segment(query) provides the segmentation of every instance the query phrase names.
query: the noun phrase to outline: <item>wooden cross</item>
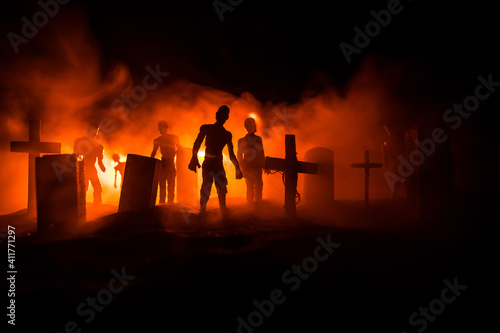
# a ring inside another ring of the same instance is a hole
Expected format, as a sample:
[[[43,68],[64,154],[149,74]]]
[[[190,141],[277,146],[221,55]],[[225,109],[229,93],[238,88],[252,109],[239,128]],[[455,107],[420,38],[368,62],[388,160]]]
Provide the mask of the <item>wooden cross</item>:
[[[36,199],[35,176],[35,158],[40,156],[41,153],[60,153],[61,149],[61,143],[47,142],[41,142],[40,138],[41,136],[41,120],[29,120],[29,142],[11,142],[11,152],[18,152],[29,153],[29,163],[28,186],[28,213],[30,214],[35,212],[36,208]]]
[[[284,173],[285,195],[285,215],[289,218],[296,218],[296,198],[298,173],[317,174],[318,168],[318,164],[299,161],[297,159],[295,135],[285,135],[285,159],[266,157],[264,169],[268,172],[273,170],[277,171],[281,171]]]
[[[365,151],[365,159],[364,163],[352,164],[351,163],[351,167],[356,168],[363,168],[365,171],[365,206],[368,207],[369,195],[369,176],[370,176],[369,172],[370,168],[381,168],[383,165],[379,163],[370,163],[369,160],[369,150]]]

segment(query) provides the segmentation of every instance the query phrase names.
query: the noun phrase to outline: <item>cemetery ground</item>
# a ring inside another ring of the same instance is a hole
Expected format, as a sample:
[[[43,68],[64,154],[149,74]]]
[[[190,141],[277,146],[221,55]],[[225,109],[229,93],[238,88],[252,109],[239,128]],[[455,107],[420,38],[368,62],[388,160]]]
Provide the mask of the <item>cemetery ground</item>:
[[[145,211],[116,213],[117,207],[104,205],[98,212],[88,205],[86,223],[71,234],[37,233],[36,220],[28,218],[21,212],[0,217],[1,232],[6,232],[8,224],[16,228],[16,326],[8,329],[21,332],[360,332],[485,332],[494,322],[498,292],[494,243],[498,228],[496,215],[489,214],[498,200],[490,193],[461,196],[452,211],[425,221],[412,221],[407,218],[405,199],[371,201],[370,207],[364,207],[364,202],[336,201],[325,215],[314,217],[302,203],[297,208],[298,220],[285,220],[282,205],[267,202],[256,212],[244,207],[243,201],[229,198],[230,219],[222,224],[215,201],[211,199],[205,220],[190,214],[190,210],[175,205],[158,206]],[[460,286],[443,293],[447,285],[444,281]],[[330,241],[338,246],[330,254],[326,244]]]

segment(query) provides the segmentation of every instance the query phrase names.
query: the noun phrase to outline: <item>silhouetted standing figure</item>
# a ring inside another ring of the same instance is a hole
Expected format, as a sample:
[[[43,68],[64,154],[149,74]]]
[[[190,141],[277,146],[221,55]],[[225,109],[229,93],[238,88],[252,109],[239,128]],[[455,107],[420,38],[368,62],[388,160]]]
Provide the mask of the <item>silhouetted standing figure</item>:
[[[254,118],[247,118],[244,124],[248,134],[244,137],[238,140],[238,146],[237,157],[245,179],[247,188],[246,197],[248,203],[250,204],[254,201],[258,205],[262,200],[262,192],[263,188],[262,173],[265,162],[264,150],[261,136],[255,135],[256,130],[256,124]]]
[[[162,164],[159,180],[159,189],[160,191],[159,204],[164,204],[167,196],[167,203],[173,203],[175,194],[175,184],[176,170],[174,161],[176,154],[182,154],[182,147],[180,144],[178,136],[167,133],[168,129],[168,123],[163,120],[158,122],[158,128],[161,134],[162,135],[154,139],[154,146],[150,157],[154,158],[157,152],[158,148],[160,148]],[[167,183],[168,185],[168,196],[167,193]]]
[[[123,183],[124,170],[125,168],[126,163],[120,161],[120,156],[117,154],[113,154],[112,158],[115,163],[117,163],[117,165],[113,168],[115,169],[114,188],[117,188],[117,173],[120,173],[121,181],[120,189],[122,187]]]
[[[228,183],[223,165],[223,157],[222,150],[227,145],[229,152],[229,158],[234,165],[236,170],[236,179],[242,179],[242,174],[237,159],[234,153],[234,148],[232,142],[232,134],[224,128],[224,124],[229,117],[229,108],[223,104],[217,111],[215,124],[205,124],[200,127],[200,131],[193,146],[192,158],[188,168],[196,173],[197,167],[201,167],[198,160],[198,151],[205,137],[206,150],[202,168],[202,184],[200,192],[200,208],[201,212],[205,212],[207,203],[210,196],[211,188],[214,181],[218,196],[220,209],[224,215],[227,211],[226,204],[227,185]]]
[[[98,164],[102,172],[107,171],[103,163],[103,146],[95,140],[100,126],[93,124],[89,126],[87,136],[82,137],[75,139],[73,154],[77,154],[84,162],[85,186],[86,186],[85,191],[88,191],[89,182],[92,184],[93,190],[94,205],[100,205],[102,202],[102,187],[100,182],[95,164]]]

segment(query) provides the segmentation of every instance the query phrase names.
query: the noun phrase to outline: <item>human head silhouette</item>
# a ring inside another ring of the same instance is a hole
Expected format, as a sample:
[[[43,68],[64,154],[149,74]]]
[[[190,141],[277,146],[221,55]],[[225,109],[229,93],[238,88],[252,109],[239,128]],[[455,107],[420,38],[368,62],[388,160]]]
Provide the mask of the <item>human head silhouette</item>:
[[[167,132],[168,128],[168,123],[164,120],[162,120],[158,122],[158,127],[161,134],[163,134]]]
[[[248,133],[252,134],[256,132],[256,123],[254,118],[249,118],[245,119],[244,125]]]
[[[119,163],[120,161],[120,157],[119,155],[115,153],[115,154],[112,155],[112,158],[114,162]]]
[[[216,119],[218,123],[220,123],[224,124],[225,122],[229,117],[229,109],[226,105],[222,105],[218,110],[216,113]]]

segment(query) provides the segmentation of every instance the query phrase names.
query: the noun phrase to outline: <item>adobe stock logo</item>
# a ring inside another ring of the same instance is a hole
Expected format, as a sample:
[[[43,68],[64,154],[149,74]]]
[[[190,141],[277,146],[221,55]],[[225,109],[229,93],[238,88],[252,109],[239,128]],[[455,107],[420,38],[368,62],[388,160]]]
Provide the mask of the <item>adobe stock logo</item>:
[[[32,23],[27,17],[23,16],[21,20],[23,24],[21,31],[22,36],[12,32],[8,32],[7,36],[16,55],[19,51],[19,46],[22,44],[27,44],[29,40],[35,37],[38,33],[40,28],[42,28],[47,25],[49,18],[52,18],[58,14],[60,7],[59,5],[63,5],[67,4],[71,0],[49,0],[45,1],[41,0],[37,4],[42,8],[34,14],[32,18]]]
[[[110,107],[113,112],[119,112],[119,118],[123,120],[128,117],[130,110],[138,107],[139,103],[143,102],[147,97],[149,92],[157,88],[170,74],[169,72],[164,72],[160,70],[160,64],[157,64],[154,70],[151,66],[146,66],[145,70],[149,73],[143,76],[142,85],[137,85],[132,88],[130,95],[126,94],[122,94],[112,102]]]
[[[452,284],[447,278],[443,281],[446,287],[441,290],[440,297],[434,299],[429,303],[428,307],[419,307],[418,312],[413,312],[409,317],[408,321],[411,326],[416,328],[417,332],[420,333],[424,332],[427,328],[429,323],[435,322],[436,318],[444,312],[446,306],[454,302],[461,293],[467,289],[467,285],[459,285],[457,276],[455,277]],[[401,331],[401,333],[410,333],[406,331]]]
[[[305,280],[309,279],[312,273],[316,272],[320,262],[325,262],[341,244],[332,242],[331,235],[327,235],[326,240],[320,237],[316,238],[318,245],[314,248],[313,255],[303,259],[301,265],[292,265],[290,269],[286,270],[282,275],[281,279],[282,283],[286,285],[291,292],[298,290],[301,285]],[[253,333],[266,322],[264,321],[272,316],[276,310],[278,305],[285,303],[287,299],[286,295],[286,291],[280,288],[275,288],[269,294],[269,298],[261,301],[254,300],[252,303],[255,310],[251,311],[245,318],[239,315],[236,319],[238,325],[236,329],[236,333]]]
[[[223,22],[225,18],[224,17],[224,13],[227,11],[231,12],[233,11],[235,7],[239,6],[243,1],[244,0],[227,0],[227,3],[221,0],[214,0],[212,4],[213,4],[215,10],[221,22]]]
[[[269,122],[268,126],[264,127],[260,131],[262,134],[262,138],[266,140],[271,140],[277,135],[281,135],[281,133],[287,130],[288,125],[292,124],[293,120],[296,116],[293,109],[291,113],[287,106],[284,106],[280,109],[276,108],[272,108],[273,116]]]
[[[393,15],[400,14],[404,9],[399,0],[389,0],[387,4],[387,9],[383,9],[377,12],[373,10],[370,11],[370,15],[375,19],[365,23],[364,31],[357,26],[354,27],[355,35],[353,39],[353,45],[342,41],[339,46],[348,64],[351,63],[353,54],[358,54],[371,43],[371,39],[377,37],[381,32],[382,28],[386,28],[390,24]]]
[[[405,182],[416,170],[416,168],[423,164],[426,158],[431,156],[436,150],[436,146],[445,142],[449,138],[441,128],[435,128],[432,132],[430,138],[425,139],[421,142],[417,140],[414,141],[418,148],[408,153],[408,159],[401,155],[398,156],[399,163],[396,174],[389,171],[384,172],[384,176],[392,192],[396,192],[397,184]],[[491,72],[486,78],[481,75],[477,77],[479,82],[474,89],[474,93],[469,95],[464,98],[462,104],[458,103],[454,103],[452,108],[447,109],[444,113],[442,117],[445,123],[450,125],[453,130],[457,130],[461,127],[463,120],[469,118],[471,114],[478,110],[482,102],[485,102],[500,86],[500,81],[494,81]]]
[[[97,314],[103,311],[107,305],[111,303],[115,295],[121,293],[130,283],[130,281],[134,280],[136,276],[127,274],[124,267],[119,271],[114,269],[110,272],[113,276],[108,282],[107,287],[100,290],[95,297],[87,297],[85,301],[79,304],[76,309],[76,313],[81,317],[86,324],[89,324],[96,318]],[[62,331],[57,331],[57,333],[81,333],[83,330],[81,326],[75,320],[66,322]]]

